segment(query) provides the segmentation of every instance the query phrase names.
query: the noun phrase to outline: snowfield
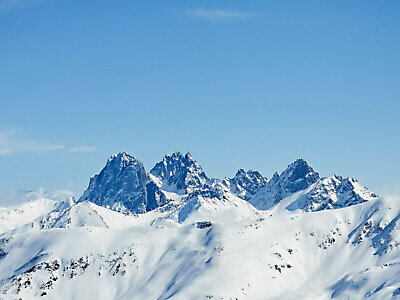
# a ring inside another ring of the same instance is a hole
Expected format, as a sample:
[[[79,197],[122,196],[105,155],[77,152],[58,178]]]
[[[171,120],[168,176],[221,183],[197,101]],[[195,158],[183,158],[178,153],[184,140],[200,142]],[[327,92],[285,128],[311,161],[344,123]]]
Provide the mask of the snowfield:
[[[398,222],[400,218],[400,198],[379,198],[352,180],[344,182],[341,178],[320,179],[313,175],[312,180],[293,178],[296,183],[288,185],[272,183],[252,173],[246,182],[242,171],[237,173],[242,177],[229,181],[241,185],[232,189],[228,180],[207,182],[207,177],[190,161],[190,166],[202,180],[190,178],[191,185],[172,177],[174,172],[168,174],[168,181],[159,178],[157,185],[163,192],[162,186],[169,185],[164,199],[157,208],[138,214],[125,212],[130,202],[118,202],[114,210],[109,206],[111,193],[107,193],[107,204],[103,206],[83,199],[58,201],[39,200],[0,210],[0,299],[261,299],[390,299],[400,296],[400,234]],[[150,179],[155,182],[149,175],[142,184],[135,182],[135,186],[144,191]],[[159,165],[155,176],[165,173],[164,165]],[[333,200],[323,209],[318,209],[327,198]],[[141,204],[136,192],[134,201],[143,209],[147,206]],[[269,191],[278,189],[280,196],[270,196]],[[257,203],[263,206],[267,203],[268,209],[256,209]],[[312,199],[318,199],[318,206],[311,203]],[[348,204],[339,208],[336,202]],[[109,184],[112,176],[104,176]],[[119,190],[118,198],[125,192]],[[361,192],[352,195],[353,190]]]

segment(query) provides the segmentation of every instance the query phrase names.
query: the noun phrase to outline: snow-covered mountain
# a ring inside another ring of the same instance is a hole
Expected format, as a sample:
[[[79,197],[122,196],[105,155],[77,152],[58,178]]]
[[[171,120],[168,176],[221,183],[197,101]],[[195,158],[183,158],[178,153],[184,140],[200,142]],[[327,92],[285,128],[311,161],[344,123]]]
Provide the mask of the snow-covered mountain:
[[[71,192],[65,190],[55,191],[50,191],[41,187],[29,190],[21,190],[15,193],[0,194],[0,203],[4,203],[2,207],[0,205],[0,234],[6,231],[16,228],[29,222],[44,214],[48,213],[56,207],[58,201],[62,201],[73,196]],[[11,207],[9,203],[13,203]]]
[[[276,205],[285,198],[297,194],[294,201],[288,204],[287,209],[292,210],[300,209],[304,211],[317,211],[336,208],[341,208],[361,203],[373,199],[377,198],[377,195],[369,191],[352,178],[344,178],[340,176],[334,175],[328,178],[321,178],[305,160],[299,159],[288,166],[281,174],[275,173],[273,176],[262,188],[258,189],[256,194],[248,200],[255,207],[263,210],[268,209]]]
[[[239,169],[234,177],[221,180],[208,177],[191,155],[176,152],[166,156],[148,174],[140,161],[125,153],[113,155],[99,174],[91,178],[88,188],[77,201],[72,198],[52,202],[35,201],[0,210],[0,220],[6,220],[0,236],[0,299],[31,299],[44,297],[50,299],[327,299],[387,299],[400,295],[400,198],[380,198],[369,191],[354,179],[335,175],[322,179],[305,160],[297,160],[280,173],[275,173],[269,180],[258,172]],[[24,212],[25,219],[11,212],[20,210]]]

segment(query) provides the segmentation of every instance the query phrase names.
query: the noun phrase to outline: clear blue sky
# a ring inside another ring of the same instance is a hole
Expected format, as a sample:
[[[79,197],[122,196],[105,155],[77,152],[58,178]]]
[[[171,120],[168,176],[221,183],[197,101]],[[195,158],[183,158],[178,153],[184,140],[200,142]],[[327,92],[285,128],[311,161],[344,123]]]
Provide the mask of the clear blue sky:
[[[79,195],[86,187],[90,176],[98,172],[112,153],[126,151],[141,160],[148,170],[167,153],[174,151],[191,152],[211,177],[232,177],[238,168],[256,169],[269,178],[276,171],[281,171],[296,158],[304,158],[323,176],[338,174],[357,178],[374,192],[386,194],[400,192],[400,1],[214,1],[146,1],[0,0],[0,190],[4,192],[40,186],[51,189],[68,189]]]

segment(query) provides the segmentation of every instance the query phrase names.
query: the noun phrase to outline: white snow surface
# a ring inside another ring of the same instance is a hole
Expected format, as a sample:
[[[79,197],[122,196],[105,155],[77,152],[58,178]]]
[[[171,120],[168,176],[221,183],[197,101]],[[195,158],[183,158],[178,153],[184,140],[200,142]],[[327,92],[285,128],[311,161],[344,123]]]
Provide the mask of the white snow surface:
[[[400,198],[373,198],[366,202],[344,208],[310,212],[300,210],[288,211],[287,206],[303,199],[315,186],[291,195],[269,210],[258,210],[244,200],[228,192],[223,199],[206,198],[200,195],[188,199],[173,194],[174,200],[166,205],[141,215],[125,215],[88,202],[38,200],[15,207],[0,210],[0,299],[247,299],[391,299],[400,294],[400,234],[398,222],[400,218]]]
[[[18,205],[7,207],[0,207],[0,234],[4,232],[8,231],[26,224],[47,213],[54,209],[57,201],[41,198],[34,201],[26,202]]]
[[[0,234],[31,222],[37,218],[50,212],[57,206],[57,203],[72,198],[73,194],[66,190],[53,191],[47,190],[42,187],[31,190],[22,190],[14,193],[0,194],[0,203],[5,204],[2,208],[0,205]],[[8,204],[13,203],[12,206]]]

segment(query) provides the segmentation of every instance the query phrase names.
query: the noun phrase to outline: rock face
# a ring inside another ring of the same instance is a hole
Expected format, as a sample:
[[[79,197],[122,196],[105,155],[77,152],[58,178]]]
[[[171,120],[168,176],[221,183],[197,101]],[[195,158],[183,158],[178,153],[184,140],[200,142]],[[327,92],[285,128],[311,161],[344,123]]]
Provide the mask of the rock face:
[[[154,182],[150,179],[148,179],[146,186],[146,193],[147,197],[146,202],[146,211],[150,211],[159,207],[167,203],[169,201],[168,200],[165,195],[160,189],[155,182]]]
[[[358,204],[377,198],[377,195],[371,192],[367,189],[359,184],[354,178],[344,178],[340,176],[334,175],[330,177],[320,180],[315,186],[315,187],[299,198],[288,206],[288,210],[301,209],[306,212],[342,208]]]
[[[232,193],[236,195],[245,200],[249,200],[259,189],[265,186],[268,181],[267,178],[263,177],[258,171],[239,169],[236,174],[233,178],[229,179],[228,178],[224,179],[223,184],[229,188]]]
[[[143,164],[132,156],[122,152],[109,158],[106,165],[99,174],[91,178],[88,188],[77,202],[89,201],[101,206],[110,208],[114,210],[126,213],[143,213],[160,205],[166,201],[165,197],[155,184],[148,177],[144,168]]]
[[[174,152],[173,154],[165,156],[162,161],[156,164],[149,173],[156,177],[163,183],[163,188],[172,190],[189,191],[191,188],[198,187],[206,183],[208,178],[200,166],[193,158],[190,153],[183,155],[179,152]]]
[[[268,180],[257,171],[239,169],[234,177],[221,180],[208,177],[201,167],[188,152],[185,156],[178,151],[166,156],[147,174],[143,164],[132,156],[123,152],[112,156],[100,173],[91,178],[88,188],[78,202],[89,201],[101,206],[120,212],[139,214],[153,210],[179,198],[183,202],[199,197],[223,201],[229,198],[232,194],[248,202],[258,209],[265,210],[272,208],[288,197],[295,195],[292,201],[287,204],[287,210],[293,210],[314,211],[339,208],[358,204],[377,197],[359,184],[355,179],[336,176],[321,179],[319,175],[304,159],[299,159],[290,164],[281,174],[275,173],[272,178]]]
[[[287,210],[294,210],[299,209],[307,212],[312,211],[341,208],[358,204],[373,199],[377,198],[377,196],[361,185],[353,178],[345,178],[335,175],[328,178],[321,178],[306,161],[302,159],[298,159],[287,167],[281,174],[275,173],[272,178],[257,191],[248,201],[257,208],[263,210],[272,208],[284,199],[299,192],[301,193],[287,206]]]
[[[275,185],[280,188],[283,193],[294,193],[307,188],[312,184],[318,181],[320,178],[318,173],[314,171],[312,167],[308,165],[306,161],[302,159],[298,159],[287,167],[287,169],[283,171],[281,175],[276,177],[274,180]]]
[[[281,174],[275,173],[271,179],[261,188],[257,192],[249,201],[252,205],[259,209],[268,209],[276,205],[286,197],[299,191],[306,189],[320,179],[319,174],[312,169],[304,159],[298,159],[287,167]]]

